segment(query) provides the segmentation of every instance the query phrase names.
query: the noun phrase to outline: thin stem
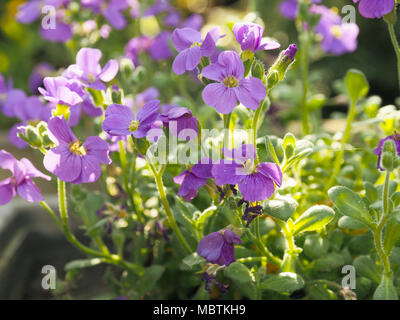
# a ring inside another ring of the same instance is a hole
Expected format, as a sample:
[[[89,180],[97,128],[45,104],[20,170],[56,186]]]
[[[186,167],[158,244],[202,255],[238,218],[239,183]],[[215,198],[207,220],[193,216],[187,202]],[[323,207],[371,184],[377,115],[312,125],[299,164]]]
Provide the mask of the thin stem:
[[[286,242],[287,248],[286,246],[284,261],[283,259],[282,271],[287,272],[295,272],[295,263],[298,253],[296,250],[296,248],[293,235],[289,229],[287,224],[283,221],[277,219],[276,221],[280,227],[281,228],[286,240]]]
[[[386,253],[382,242],[383,229],[386,223],[389,218],[389,189],[390,177],[391,171],[386,171],[385,181],[384,181],[382,201],[383,203],[383,210],[380,221],[377,226],[373,231],[375,245],[379,258],[384,269],[384,273],[389,276],[391,276],[391,270],[389,258],[389,253]]]
[[[150,162],[148,159],[146,159],[153,174],[156,182],[157,187],[160,197],[168,218],[168,220],[172,228],[179,239],[187,251],[191,254],[192,250],[185,239],[177,225],[173,214],[168,202],[166,195],[165,190],[162,179],[162,174],[159,174],[156,169]]]
[[[45,201],[41,201],[40,204],[51,216],[62,230],[62,226],[63,227],[61,222],[54,212],[50,207]]]
[[[229,139],[230,129],[231,113],[227,114],[225,114],[223,115],[224,125],[224,134],[223,147],[232,148],[234,147],[232,146],[230,146]]]
[[[392,43],[396,54],[397,62],[397,68],[398,76],[399,88],[400,86],[400,50],[399,43],[396,36],[395,32],[394,25],[389,22],[387,22],[388,26],[388,28]]]
[[[346,126],[341,142],[341,148],[339,152],[336,157],[334,164],[334,169],[330,179],[327,185],[326,190],[330,188],[335,183],[337,175],[339,174],[343,160],[344,153],[345,149],[345,146],[348,141],[351,130],[352,123],[354,120],[356,113],[356,102],[352,100],[348,114]]]
[[[307,30],[303,34],[301,45],[301,50],[302,56],[301,60],[302,80],[303,87],[302,94],[301,107],[302,125],[303,135],[306,135],[310,133],[309,115],[309,111],[307,107],[308,85],[308,78],[309,60],[310,42],[310,38]]]
[[[257,147],[256,143],[257,137],[258,124],[260,115],[262,110],[262,102],[259,107],[256,110],[254,115],[252,124],[253,136],[253,144],[256,150],[256,158],[255,156],[254,164],[257,165],[258,163]]]

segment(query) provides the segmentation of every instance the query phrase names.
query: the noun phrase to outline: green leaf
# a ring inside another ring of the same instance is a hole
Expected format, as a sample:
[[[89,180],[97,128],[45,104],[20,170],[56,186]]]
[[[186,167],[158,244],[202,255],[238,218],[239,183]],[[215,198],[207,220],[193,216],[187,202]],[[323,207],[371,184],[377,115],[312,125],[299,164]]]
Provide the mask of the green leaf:
[[[360,221],[347,216],[343,216],[339,219],[338,224],[338,226],[341,228],[346,228],[352,230],[358,230],[363,229],[366,227],[365,224],[361,223]]]
[[[267,200],[263,205],[263,211],[269,215],[270,215],[281,220],[286,221],[291,217],[293,213],[296,209],[298,205],[298,203],[292,198],[288,196],[279,196],[272,200]]]
[[[157,283],[161,277],[165,270],[165,267],[160,265],[153,265],[147,268],[146,268],[142,276],[138,281],[137,284],[137,288],[138,292],[142,295],[154,289]]]
[[[371,203],[373,203],[378,200],[379,197],[377,188],[375,188],[375,187],[372,183],[368,182],[364,182],[364,190],[365,188],[367,198],[369,199]]]
[[[299,275],[295,273],[289,272],[284,272],[277,275],[273,275],[266,280],[260,284],[261,289],[266,290],[270,290],[281,293],[290,293],[296,290],[300,289],[304,286],[304,282],[303,278]]]
[[[324,255],[328,252],[329,248],[329,243],[328,239],[324,238],[317,234],[308,234],[305,240],[303,248],[306,255],[308,257],[312,259],[316,259]]]
[[[215,213],[217,209],[217,207],[215,206],[211,206],[199,214],[198,215],[194,214],[194,217],[197,229],[201,231],[202,233],[204,225],[208,217],[209,217]]]
[[[307,231],[311,231],[318,230],[322,228],[330,222],[333,218],[335,214],[334,210],[328,206],[322,205],[317,205],[310,208],[303,213],[295,222],[293,228],[293,234],[295,235]]]
[[[356,268],[357,274],[361,276],[369,279],[375,282],[375,283],[379,283],[380,282],[380,278],[381,276],[375,262],[368,256],[367,255],[363,255],[356,258],[353,263],[354,267]]]
[[[369,213],[369,212],[364,203],[359,195],[355,193],[347,187],[337,186],[329,189],[328,193],[332,200],[343,215],[348,216],[357,220],[367,226],[371,226],[372,222],[372,218]]]
[[[398,296],[395,287],[394,287],[392,278],[386,275],[383,275],[380,283],[375,291],[373,296],[373,300],[398,300]]]
[[[386,223],[384,237],[384,245],[385,253],[389,255],[393,247],[397,241],[400,237],[400,223],[396,220],[392,218]]]
[[[200,256],[195,252],[185,257],[182,261],[181,271],[182,270],[186,270],[188,271],[201,269],[201,268],[205,263],[206,262],[204,258]]]
[[[234,262],[227,267],[224,272],[225,276],[231,280],[235,285],[241,294],[251,299],[256,298],[257,292],[256,286],[253,281],[253,278],[248,268],[244,265],[238,262]]]
[[[369,85],[367,80],[365,76],[361,71],[353,69],[350,69],[347,73],[345,79],[345,84],[351,100],[354,103],[360,99],[360,98],[365,97],[368,93],[369,89]]]
[[[85,268],[92,267],[100,264],[103,263],[103,260],[99,258],[93,258],[89,259],[84,259],[74,260],[67,263],[64,268],[66,272],[76,269],[80,269]]]

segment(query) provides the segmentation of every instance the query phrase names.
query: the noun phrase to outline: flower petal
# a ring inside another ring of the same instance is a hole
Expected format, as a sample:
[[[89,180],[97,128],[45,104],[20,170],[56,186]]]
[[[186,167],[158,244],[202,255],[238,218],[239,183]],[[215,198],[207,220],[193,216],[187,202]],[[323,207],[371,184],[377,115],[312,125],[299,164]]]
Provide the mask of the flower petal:
[[[44,157],[44,165],[47,170],[55,175],[63,181],[67,182],[71,182],[78,178],[81,173],[82,168],[81,159],[79,156],[70,152],[69,148],[65,146],[59,146],[47,151]]]
[[[191,28],[181,28],[175,30],[172,35],[172,41],[174,46],[178,52],[180,52],[188,48],[195,42],[201,42],[202,38],[200,32]]]
[[[101,175],[101,166],[98,160],[98,159],[93,156],[87,155],[88,156],[83,156],[81,159],[81,172],[79,177],[73,181],[71,182],[74,184],[88,183],[92,183],[98,180],[98,179]]]
[[[257,165],[257,170],[266,177],[272,179],[276,184],[276,185],[280,187],[282,183],[282,178],[283,174],[280,167],[277,164],[269,162],[264,162]]]
[[[30,179],[26,179],[25,181],[17,186],[17,192],[21,197],[30,202],[39,202],[43,200],[43,197],[39,189]]]
[[[238,184],[245,176],[242,165],[235,162],[228,163],[226,160],[220,160],[220,164],[214,164],[212,170],[212,174],[214,178],[217,185],[231,184],[234,185]]]
[[[253,173],[253,174],[245,176],[243,178],[238,184],[239,189],[243,196],[244,200],[252,202],[258,201],[262,201],[269,198],[274,194],[275,186],[272,180],[259,173]]]
[[[224,244],[224,238],[221,232],[214,232],[209,234],[200,240],[199,245],[198,243],[197,253],[204,258],[209,262],[214,263],[218,260],[221,254],[221,251]]]
[[[15,195],[16,193],[15,188],[12,182],[12,180],[13,179],[9,178],[2,181],[0,181],[0,205],[4,205],[11,201]]]
[[[128,107],[121,105],[115,104],[111,104],[105,112],[105,119],[102,125],[103,130],[110,135],[115,136],[125,135],[129,135],[130,133],[129,127],[131,123],[135,118],[132,110]]]
[[[261,102],[266,96],[266,90],[264,85],[261,80],[254,77],[251,77],[247,79],[243,79],[240,83],[239,87],[237,89],[237,97],[242,104],[248,108],[255,110],[258,108]]]
[[[77,139],[71,129],[68,125],[65,120],[62,116],[58,116],[49,120],[48,125],[48,135],[49,137],[55,144],[60,145],[68,145],[72,142],[76,141]]]
[[[111,81],[115,77],[118,72],[119,68],[118,63],[116,60],[109,60],[102,70],[98,77],[102,80],[102,81],[107,82]]]
[[[222,84],[218,83],[212,83],[207,85],[203,91],[202,96],[205,103],[209,105],[214,107],[217,111],[223,114],[227,114],[231,112],[237,104],[237,100],[234,89],[228,88]]]

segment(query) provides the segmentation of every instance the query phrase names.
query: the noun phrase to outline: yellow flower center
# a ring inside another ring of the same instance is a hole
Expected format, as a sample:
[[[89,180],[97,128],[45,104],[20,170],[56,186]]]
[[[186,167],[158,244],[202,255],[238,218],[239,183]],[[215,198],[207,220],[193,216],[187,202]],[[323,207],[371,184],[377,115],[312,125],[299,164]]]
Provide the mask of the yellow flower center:
[[[200,47],[201,46],[201,42],[195,42],[189,47],[192,48],[196,46]]]
[[[334,37],[336,38],[340,38],[342,36],[342,32],[340,26],[336,25],[334,26],[332,26],[331,31]]]
[[[70,147],[70,151],[75,154],[81,156],[85,156],[87,153],[85,147],[81,144],[79,140],[76,141],[71,143]]]
[[[192,166],[189,164],[187,164],[185,165],[187,170],[189,171],[187,172],[191,172]]]
[[[254,166],[254,162],[250,159],[247,159],[245,163],[243,165],[244,170],[247,176],[248,175],[249,175],[256,171]]]
[[[232,76],[230,76],[226,77],[223,81],[223,82],[226,87],[233,88],[238,86],[239,84],[239,82],[236,77]]]
[[[135,120],[133,120],[130,125],[129,128],[130,131],[133,132],[137,130],[139,126],[139,121]]]

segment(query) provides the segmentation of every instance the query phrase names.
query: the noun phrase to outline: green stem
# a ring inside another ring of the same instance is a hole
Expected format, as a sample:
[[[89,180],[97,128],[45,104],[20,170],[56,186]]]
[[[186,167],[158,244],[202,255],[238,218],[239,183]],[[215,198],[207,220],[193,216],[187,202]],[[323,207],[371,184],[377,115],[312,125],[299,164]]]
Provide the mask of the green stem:
[[[168,218],[169,223],[177,236],[185,248],[189,253],[192,253],[192,250],[185,239],[177,225],[176,221],[173,214],[168,202],[166,195],[165,190],[162,179],[162,176],[150,162],[148,159],[146,159],[153,174],[156,182],[157,187],[160,197]]]
[[[251,229],[246,228],[245,231],[250,240],[254,243],[262,254],[272,263],[280,267],[282,262],[281,260],[273,255],[272,254],[263,244],[261,239],[257,238],[250,230]]]
[[[390,177],[391,171],[386,171],[385,181],[384,181],[382,201],[383,203],[383,212],[380,220],[377,226],[373,231],[374,241],[377,252],[381,263],[384,269],[384,274],[391,277],[391,270],[389,258],[389,253],[386,253],[382,242],[383,230],[387,221],[389,218],[389,187]]]
[[[301,50],[302,56],[301,60],[302,80],[303,87],[302,94],[301,107],[302,125],[303,135],[306,135],[310,133],[309,115],[309,111],[307,107],[308,85],[308,77],[309,61],[310,41],[308,31],[303,32],[304,39],[301,42]]]
[[[394,25],[389,22],[387,22],[388,26],[388,28],[392,43],[396,54],[397,62],[397,69],[399,86],[400,88],[400,50],[399,43],[396,36],[395,32]]]
[[[259,118],[260,116],[263,102],[262,101],[260,105],[256,110],[253,119],[252,125],[253,135],[253,144],[256,150],[256,156],[254,162],[255,165],[259,164],[258,163],[257,146],[256,142],[257,138],[257,134]]]
[[[286,247],[285,254],[282,266],[282,271],[287,272],[295,272],[295,264],[298,254],[294,240],[294,236],[293,235],[290,231],[287,224],[283,221],[276,219],[276,221],[280,227],[281,228],[286,240]]]
[[[69,228],[68,223],[67,200],[65,190],[65,183],[59,179],[57,179],[58,185],[59,206],[59,210],[61,221],[59,224],[67,239],[70,243],[83,252],[89,255],[98,257],[102,258],[104,262],[122,267],[135,273],[140,273],[143,271],[141,267],[123,260],[119,255],[110,254],[107,249],[107,252],[101,252],[92,249],[84,245],[76,239]],[[53,216],[56,216],[50,207],[44,203],[44,205],[41,203],[44,208]]]
[[[345,150],[345,146],[348,141],[350,135],[352,123],[354,120],[356,113],[356,102],[352,100],[348,114],[346,126],[341,142],[341,148],[335,159],[335,161],[333,167],[334,169],[330,179],[327,185],[326,190],[333,186],[336,180],[336,178],[340,171],[343,160],[344,152]]]
[[[230,146],[229,138],[230,130],[231,113],[227,114],[225,114],[223,115],[224,125],[224,134],[223,147],[229,148],[233,148],[235,146]]]

